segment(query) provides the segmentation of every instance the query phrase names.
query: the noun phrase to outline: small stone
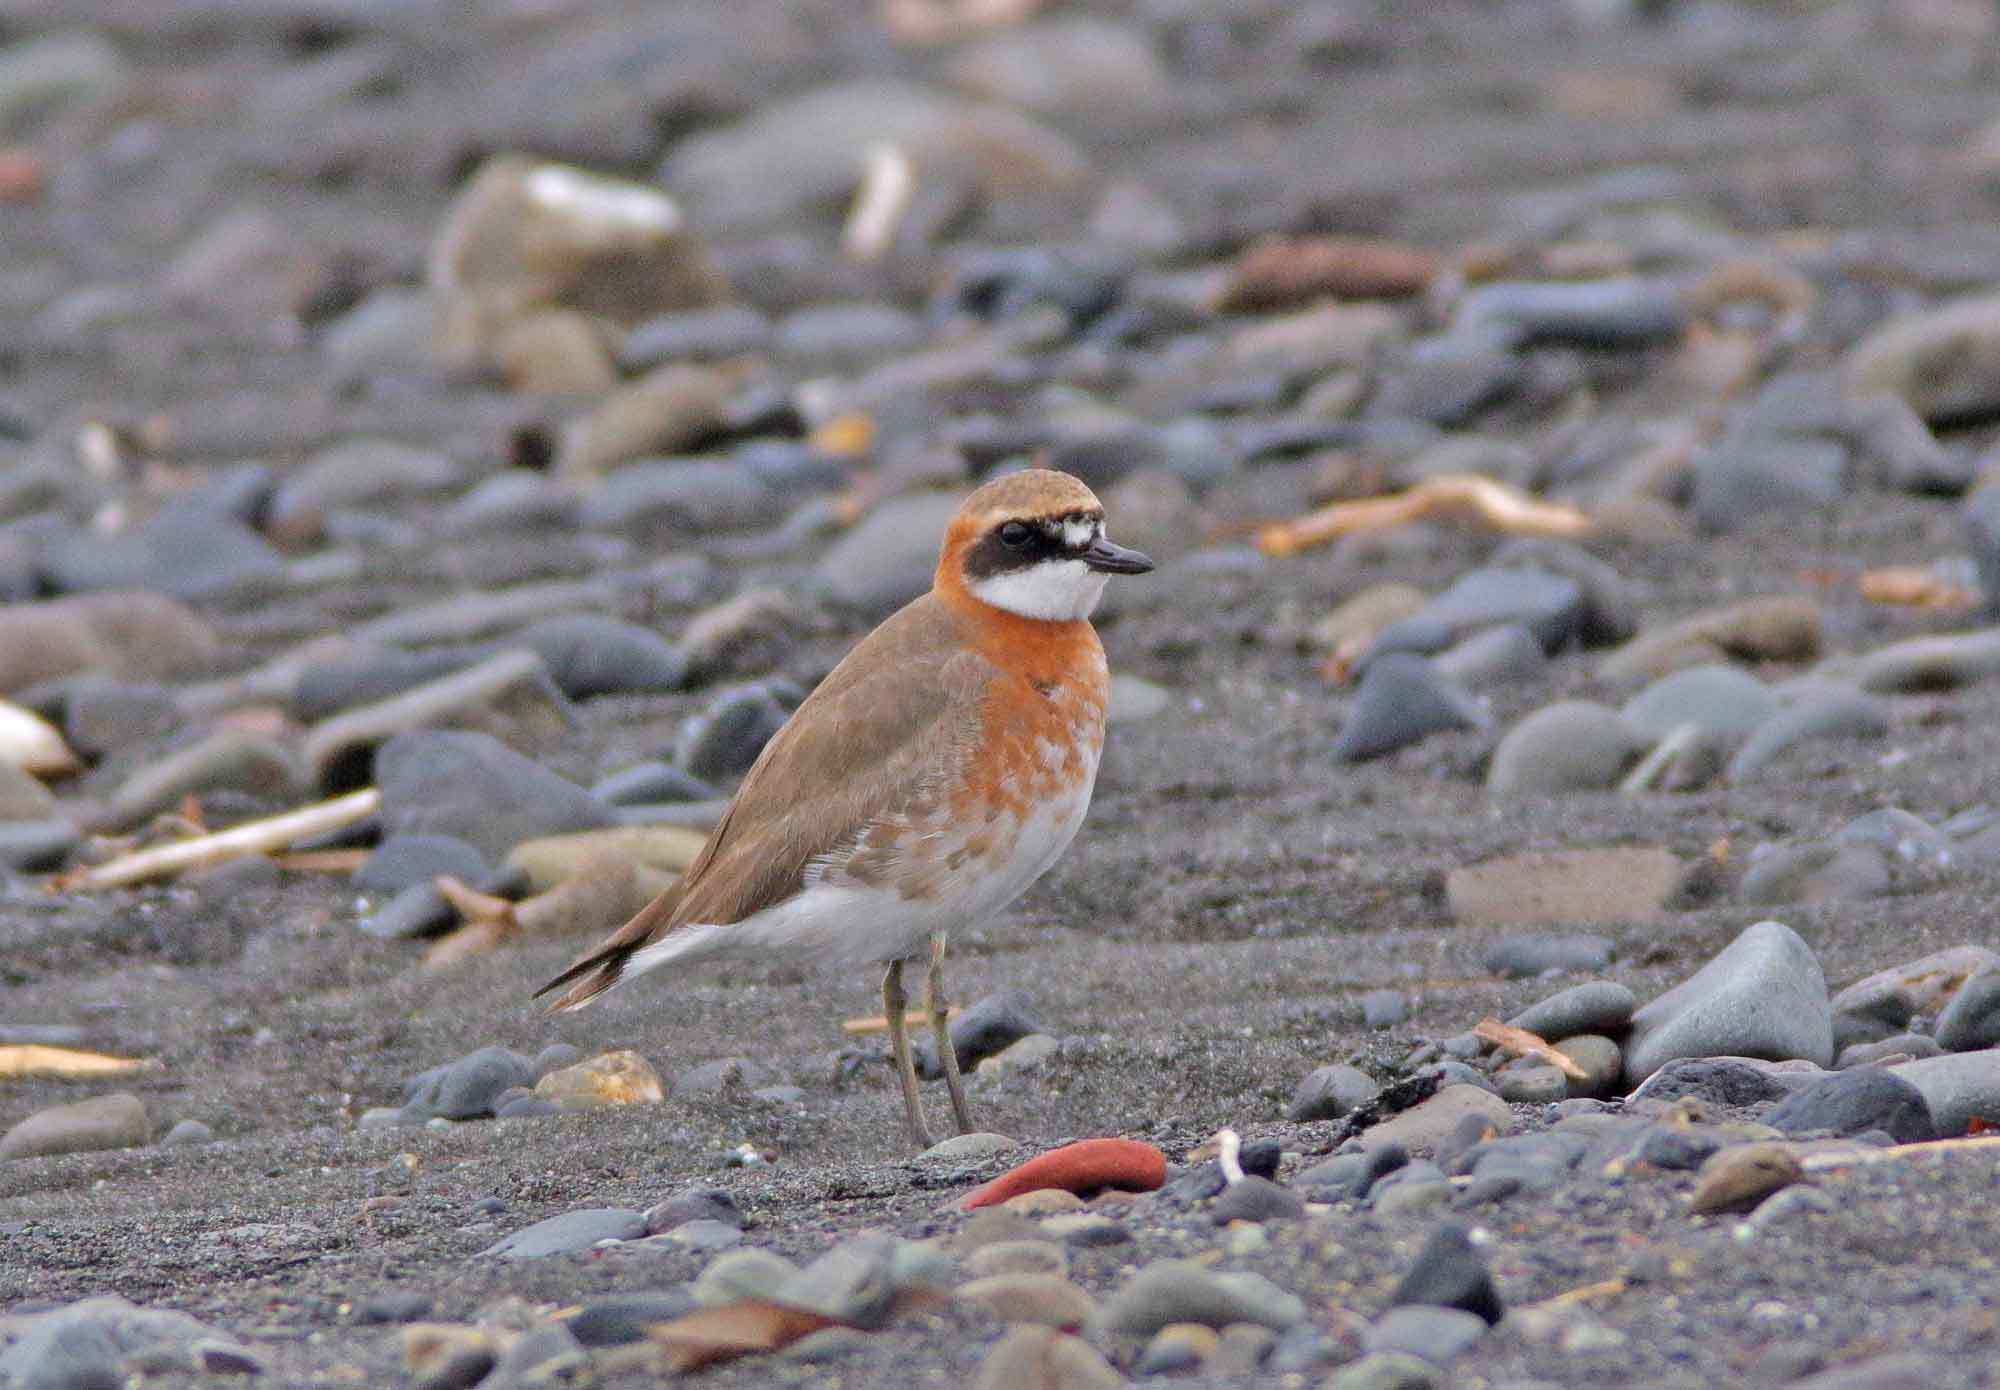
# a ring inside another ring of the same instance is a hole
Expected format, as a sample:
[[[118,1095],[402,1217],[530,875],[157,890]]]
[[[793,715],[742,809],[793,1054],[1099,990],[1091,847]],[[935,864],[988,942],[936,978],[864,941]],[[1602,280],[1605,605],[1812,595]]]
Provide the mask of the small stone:
[[[508,637],[508,643],[536,651],[566,696],[577,700],[607,694],[649,694],[676,691],[687,683],[688,663],[678,650],[649,628],[596,615],[579,614],[545,618]]]
[[[1007,1274],[1068,1275],[1069,1261],[1063,1246],[1052,1241],[1034,1238],[995,1241],[979,1245],[964,1258],[966,1273],[976,1278]]]
[[[1703,1164],[1694,1193],[1690,1199],[1690,1210],[1698,1215],[1750,1210],[1776,1190],[1804,1180],[1804,1173],[1796,1157],[1783,1144],[1761,1143],[1724,1148]]]
[[[986,1059],[1004,1051],[1026,1037],[1046,1031],[1023,993],[1011,990],[985,996],[951,1020],[948,1031],[961,1072],[971,1072]],[[936,1079],[942,1075],[933,1039],[926,1037],[913,1040],[914,1061],[919,1075],[926,1079]]]
[[[1597,935],[1578,934],[1574,935],[1533,935],[1502,938],[1486,951],[1483,962],[1488,970],[1512,979],[1568,971],[1594,971],[1606,968],[1615,957],[1615,945],[1608,939]]]
[[[1478,701],[1440,674],[1432,662],[1419,655],[1393,651],[1369,663],[1330,752],[1337,763],[1356,762],[1382,756],[1441,731],[1484,727],[1488,719]]]
[[[1675,623],[1648,631],[1611,653],[1600,666],[1600,675],[1609,682],[1623,682],[1656,678],[1681,668],[1729,658],[1744,661],[1807,661],[1820,654],[1824,626],[1818,604],[1807,598],[1772,597],[1746,600],[1696,614]]]
[[[490,1045],[466,1055],[437,1074],[434,1083],[420,1087],[414,1082],[405,1107],[413,1113],[460,1121],[490,1116],[495,1098],[508,1088],[531,1086],[535,1080],[532,1060],[509,1049]]]
[[[1505,735],[1495,750],[1487,776],[1488,791],[1497,797],[1542,796],[1612,788],[1646,747],[1648,740],[1610,709],[1590,701],[1570,700],[1547,706],[1524,719]]]
[[[1940,1056],[1945,1051],[1934,1038],[1923,1034],[1901,1033],[1873,1042],[1857,1042],[1844,1047],[1836,1059],[1835,1068],[1839,1070],[1873,1066],[1886,1062],[1898,1062]],[[1842,1021],[1837,1017],[1836,1030]]]
[[[2000,323],[2000,297],[1972,294],[1889,320],[1848,349],[1843,365],[1852,392],[1859,397],[1883,390],[1899,396],[1929,423],[1942,424],[1989,415],[2000,406],[2000,337],[1994,326]]]
[[[1931,1390],[1950,1381],[1949,1361],[1917,1352],[1903,1352],[1878,1355],[1790,1382],[1789,1390]]]
[[[1866,845],[1842,845],[1824,840],[1798,844],[1763,847],[1763,852],[1755,855],[1738,888],[1738,896],[1745,902],[1756,904],[1815,903],[1865,899],[1883,896],[1892,887],[1888,867],[1880,852]]]
[[[370,1296],[358,1305],[356,1312],[357,1321],[364,1324],[399,1324],[415,1322],[429,1315],[434,1306],[434,1299],[430,1294],[416,1290],[389,1289]]]
[[[385,834],[424,833],[456,835],[493,860],[501,859],[521,840],[611,825],[613,812],[581,789],[486,734],[466,731],[428,730],[395,735],[375,751],[374,774],[383,796],[382,815]]]
[[[1384,1176],[1409,1164],[1410,1154],[1400,1143],[1372,1145],[1360,1152],[1339,1155],[1304,1171],[1295,1179],[1298,1186],[1311,1192],[1317,1201],[1362,1200]]]
[[[937,564],[937,538],[956,511],[960,497],[948,493],[916,492],[890,499],[872,510],[827,549],[817,571],[836,600],[869,616],[883,616],[928,590]]]
[[[1373,1352],[1344,1367],[1325,1382],[1326,1390],[1437,1390],[1443,1372],[1430,1361],[1401,1352]]]
[[[127,1092],[116,1092],[82,1101],[40,1109],[14,1125],[0,1140],[0,1160],[127,1148],[145,1145],[151,1139],[151,1124],[141,1099]]]
[[[1746,1056],[1782,1060],[1801,1057],[1824,1067],[1833,1060],[1832,1021],[1822,971],[1809,946],[1790,928],[1779,922],[1764,922],[1749,927],[1697,973],[1640,1009],[1634,1016],[1626,1054],[1627,1082],[1637,1085],[1670,1060],[1683,1057]]]
[[[1509,1024],[1547,1039],[1566,1038],[1577,1034],[1615,1032],[1628,1024],[1637,1006],[1636,998],[1630,989],[1614,981],[1598,980],[1577,985],[1542,1000],[1508,1020]]]
[[[978,1278],[958,1287],[953,1296],[959,1301],[984,1309],[1009,1324],[1029,1323],[1058,1328],[1081,1327],[1095,1310],[1095,1300],[1085,1291],[1061,1275],[1049,1273],[1004,1273]]]
[[[1488,628],[1465,638],[1432,658],[1432,667],[1446,680],[1467,687],[1522,681],[1542,675],[1549,664],[1549,657],[1531,631],[1518,623]]]
[[[959,1201],[961,1211],[998,1203],[1041,1189],[1055,1189],[1074,1193],[1104,1190],[1149,1191],[1159,1188],[1166,1180],[1166,1156],[1154,1146],[1135,1140],[1105,1138],[1086,1140],[1043,1153],[974,1190]]]
[[[1236,1322],[1249,1322],[1281,1331],[1302,1321],[1306,1315],[1303,1302],[1256,1273],[1220,1274],[1187,1260],[1161,1259],[1144,1266],[1101,1306],[1091,1322],[1095,1330],[1145,1337],[1172,1323],[1197,1323],[1219,1329]]]
[[[1332,1064],[1315,1069],[1302,1079],[1288,1107],[1287,1118],[1295,1122],[1306,1122],[1335,1119],[1374,1099],[1380,1092],[1380,1086],[1364,1072],[1348,1064]]]
[[[1567,1097],[1570,1093],[1568,1079],[1560,1069],[1547,1063],[1505,1068],[1496,1076],[1501,1100],[1516,1104],[1549,1104]]]
[[[1435,1230],[1391,1296],[1391,1306],[1419,1305],[1460,1309],[1483,1318],[1489,1325],[1498,1323],[1505,1312],[1484,1259],[1476,1250],[1465,1227],[1448,1222]]]
[[[1599,1097],[1607,1095],[1617,1086],[1622,1076],[1624,1063],[1623,1050],[1611,1038],[1595,1034],[1581,1034],[1561,1038],[1557,1045],[1585,1074],[1582,1078],[1568,1077],[1568,1096],[1573,1097]]]
[[[1364,992],[1361,998],[1364,1026],[1373,1029],[1393,1027],[1407,1020],[1410,1007],[1409,997],[1398,989],[1377,989]]]
[[[1020,1148],[1021,1142],[1008,1136],[983,1131],[953,1137],[939,1142],[923,1152],[919,1157],[928,1160],[942,1160],[958,1162],[976,1161]]]
[[[1446,877],[1446,899],[1455,919],[1463,922],[1525,925],[1596,921],[1650,921],[1662,915],[1669,896],[1679,887],[1685,872],[1680,860],[1667,849],[1634,847],[1527,853],[1454,868]]]
[[[1061,1053],[1061,1042],[1051,1035],[1044,1033],[1032,1033],[983,1061],[976,1070],[980,1076],[999,1076],[1033,1070],[1042,1066]]]
[[[1045,1188],[1026,1192],[1005,1199],[1000,1205],[1008,1212],[1024,1216],[1057,1215],[1081,1212],[1085,1206],[1084,1199],[1075,1193],[1059,1188]]]
[[[403,1362],[416,1390],[466,1390],[484,1380],[499,1359],[499,1341],[488,1329],[437,1323],[412,1323],[405,1327],[401,1341]]]
[[[769,318],[753,306],[730,304],[707,309],[695,309],[653,316],[634,326],[618,351],[618,366],[627,372],[639,373],[679,360],[717,360],[759,351],[768,346],[773,329]]]
[[[1463,1083],[1446,1086],[1429,1099],[1366,1130],[1360,1138],[1366,1147],[1395,1144],[1410,1150],[1433,1149],[1450,1134],[1467,1114],[1482,1117],[1502,1134],[1512,1127],[1512,1114],[1506,1103],[1490,1090]]]
[[[776,1297],[779,1302],[820,1313],[863,1330],[876,1330],[885,1324],[893,1312],[900,1289],[896,1276],[898,1248],[902,1243],[890,1235],[869,1235],[853,1238],[833,1247],[785,1281]]]
[[[469,884],[481,883],[491,872],[490,867],[477,849],[452,835],[409,834],[386,837],[356,869],[350,881],[355,890],[368,893],[394,894],[416,884],[430,883],[441,875],[449,875]]]
[[[1695,459],[1693,513],[1700,526],[1712,532],[1732,532],[1750,524],[1763,525],[1773,513],[1788,521],[1840,502],[1848,464],[1847,449],[1839,443],[1766,437],[1726,440],[1700,452]]]
[[[614,1295],[586,1303],[566,1324],[579,1343],[587,1347],[623,1346],[645,1341],[649,1327],[686,1315],[698,1305],[686,1290],[677,1289],[665,1292]]]
[[[1202,1367],[1219,1346],[1220,1338],[1216,1330],[1199,1323],[1175,1323],[1163,1327],[1153,1336],[1140,1356],[1136,1369],[1140,1376],[1169,1375]]]
[[[694,1220],[680,1223],[659,1234],[663,1239],[692,1250],[711,1252],[725,1250],[741,1244],[744,1232],[737,1226],[726,1221]]]
[[[1851,674],[1864,691],[1892,694],[1918,694],[1954,689],[2000,675],[2000,627],[1970,632],[1910,639],[1870,652],[1857,663]]]
[[[1973,492],[1966,500],[1961,515],[1988,612],[2000,612],[2000,487],[1989,483]]]
[[[300,769],[288,748],[274,740],[223,730],[135,771],[112,793],[110,810],[119,823],[131,825],[176,806],[188,795],[237,790],[262,799],[287,800],[297,795],[301,787]]]
[[[1126,1382],[1094,1348],[1081,1339],[1048,1327],[1022,1326],[1011,1330],[986,1354],[970,1390],[1115,1390]]]
[[[1264,312],[1305,304],[1328,297],[1371,299],[1416,294],[1428,285],[1440,267],[1436,256],[1411,246],[1379,240],[1326,236],[1272,237],[1260,239],[1238,258],[1213,306],[1221,313]]]
[[[1734,1108],[1753,1108],[1779,1101],[1816,1078],[1817,1072],[1794,1073],[1761,1059],[1722,1056],[1684,1058],[1668,1062],[1656,1071],[1630,1099],[1644,1098],[1663,1103],[1691,1096],[1722,1106]]]
[[[1732,741],[1740,740],[1773,715],[1779,707],[1777,696],[1763,681],[1733,665],[1692,666],[1663,677],[1632,697],[1621,709],[1621,718],[1656,740],[1688,723]]]
[[[2000,968],[1993,968],[1971,977],[1952,995],[1950,1002],[1938,1017],[1934,1030],[1937,1042],[1948,1051],[1965,1052],[2000,1045]]]
[[[1762,1118],[1764,1123],[1791,1137],[1827,1132],[1839,1137],[1850,1137],[1876,1130],[1886,1133],[1898,1143],[1926,1142],[1939,1136],[1922,1093],[1905,1079],[1878,1068],[1862,1068],[1830,1074],[1790,1094]]]
[[[1869,1019],[1891,1028],[1903,1028],[1920,1014],[1935,1014],[1944,1008],[1964,983],[1975,976],[2000,967],[2000,954],[1979,945],[1962,945],[1935,952],[1910,962],[1867,976],[1842,990],[1830,1001],[1836,1016]]]
[[[1728,763],[1724,773],[1729,781],[1741,783],[1759,774],[1783,753],[1798,744],[1821,738],[1876,738],[1888,733],[1888,713],[1880,703],[1852,687],[1836,686],[1811,692],[1778,710],[1752,730]]]
[[[1892,1074],[1913,1084],[1923,1095],[1941,1137],[1953,1137],[1966,1133],[1974,1120],[2000,1122],[2000,1049],[1952,1054],[1909,1062],[1889,1068]]]
[[[547,1072],[534,1082],[534,1094],[568,1111],[596,1109],[637,1104],[661,1104],[666,1097],[659,1074],[646,1059],[634,1051],[624,1050],[607,1053],[574,1065]]]
[[[1367,1353],[1395,1352],[1418,1357],[1445,1367],[1478,1344],[1485,1336],[1489,1326],[1483,1315],[1453,1307],[1439,1307],[1414,1304],[1389,1308],[1362,1336],[1362,1347]]]
[[[694,1186],[651,1208],[645,1214],[649,1231],[658,1234],[690,1222],[720,1222],[741,1231],[747,1223],[732,1194],[725,1189],[709,1186]]]
[[[744,1299],[774,1299],[801,1272],[798,1266],[771,1251],[754,1248],[741,1248],[728,1251],[710,1261],[693,1283],[691,1293],[696,1303],[704,1307],[717,1307]]]
[[[670,1092],[677,1098],[691,1096],[719,1096],[736,1090],[749,1091],[775,1083],[778,1079],[766,1066],[747,1057],[729,1057],[702,1064],[684,1071],[675,1077]]]
[[[1438,653],[1480,630],[1497,626],[1524,626],[1552,653],[1567,645],[1577,634],[1583,614],[1583,593],[1574,579],[1529,568],[1489,568],[1467,572],[1417,612],[1383,630],[1362,658],[1368,665],[1392,652]]]
[[[626,1241],[642,1239],[647,1233],[646,1218],[641,1212],[618,1208],[576,1210],[554,1216],[512,1233],[482,1251],[478,1255],[509,1259],[539,1258],[589,1249],[604,1241]]]
[[[760,684],[750,684],[722,694],[683,726],[676,743],[676,763],[693,776],[709,782],[733,777],[747,771],[770,738],[782,727],[789,715],[768,688]]]
[[[213,1142],[215,1137],[212,1127],[202,1121],[193,1119],[183,1119],[175,1124],[160,1140],[162,1147],[200,1146]]]
[[[1228,1185],[1210,1206],[1211,1219],[1219,1226],[1235,1221],[1260,1222],[1303,1219],[1305,1212],[1304,1202],[1295,1194],[1276,1183],[1260,1177],[1248,1176]]]

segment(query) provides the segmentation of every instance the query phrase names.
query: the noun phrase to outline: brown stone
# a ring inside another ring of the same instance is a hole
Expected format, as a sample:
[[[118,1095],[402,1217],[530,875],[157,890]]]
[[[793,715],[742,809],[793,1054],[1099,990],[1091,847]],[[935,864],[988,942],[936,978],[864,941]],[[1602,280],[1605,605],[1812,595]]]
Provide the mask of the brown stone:
[[[1220,312],[1260,311],[1288,307],[1323,297],[1358,299],[1408,296],[1425,290],[1439,271],[1440,260],[1428,251],[1391,241],[1330,236],[1272,236],[1259,241],[1240,256],[1215,303]]]
[[[1691,1213],[1704,1214],[1748,1211],[1776,1191],[1805,1179],[1803,1168],[1788,1146],[1780,1143],[1755,1143],[1723,1149],[1703,1164],[1690,1204]]]
[[[645,1104],[661,1104],[665,1098],[664,1086],[655,1068],[637,1052],[619,1049],[543,1075],[534,1087],[534,1095],[554,1102],[566,1110],[586,1110]]]
[[[1682,878],[1682,864],[1672,852],[1655,846],[1530,853],[1461,867],[1448,874],[1445,893],[1453,915],[1458,922],[1511,925],[1595,922],[1645,921],[1657,918]]]

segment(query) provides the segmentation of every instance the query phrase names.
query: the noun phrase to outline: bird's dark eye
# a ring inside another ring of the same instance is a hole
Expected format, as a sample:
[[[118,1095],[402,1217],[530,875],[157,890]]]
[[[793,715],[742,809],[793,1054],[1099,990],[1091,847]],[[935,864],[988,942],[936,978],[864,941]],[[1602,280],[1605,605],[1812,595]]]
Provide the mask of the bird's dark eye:
[[[1026,548],[1033,538],[1034,532],[1032,527],[1019,521],[1009,521],[999,528],[998,535],[1002,545],[1012,550],[1020,550]]]

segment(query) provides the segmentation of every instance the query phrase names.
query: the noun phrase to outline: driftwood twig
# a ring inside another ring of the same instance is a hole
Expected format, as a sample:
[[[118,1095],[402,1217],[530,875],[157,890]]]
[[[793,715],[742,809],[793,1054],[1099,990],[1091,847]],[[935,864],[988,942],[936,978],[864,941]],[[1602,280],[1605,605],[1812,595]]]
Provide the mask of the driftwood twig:
[[[258,821],[244,823],[225,831],[127,853],[100,865],[86,867],[55,877],[49,884],[52,891],[93,890],[123,887],[166,877],[244,857],[284,850],[302,839],[340,829],[372,815],[381,806],[380,790],[369,788]]]
[[[1256,540],[1263,553],[1284,557],[1352,534],[1383,530],[1442,513],[1469,514],[1497,530],[1523,535],[1572,538],[1590,534],[1595,524],[1589,515],[1571,504],[1544,501],[1491,478],[1470,474],[1444,474],[1428,479],[1399,494],[1336,503],[1290,521],[1273,524],[1260,531]]]

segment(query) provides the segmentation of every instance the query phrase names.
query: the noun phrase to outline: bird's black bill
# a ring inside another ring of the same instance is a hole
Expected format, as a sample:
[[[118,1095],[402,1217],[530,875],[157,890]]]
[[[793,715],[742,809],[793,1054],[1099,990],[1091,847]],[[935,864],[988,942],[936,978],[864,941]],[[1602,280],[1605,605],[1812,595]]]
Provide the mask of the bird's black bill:
[[[1081,555],[1083,562],[1090,570],[1111,574],[1141,574],[1155,569],[1154,562],[1140,551],[1115,544],[1099,536]]]

